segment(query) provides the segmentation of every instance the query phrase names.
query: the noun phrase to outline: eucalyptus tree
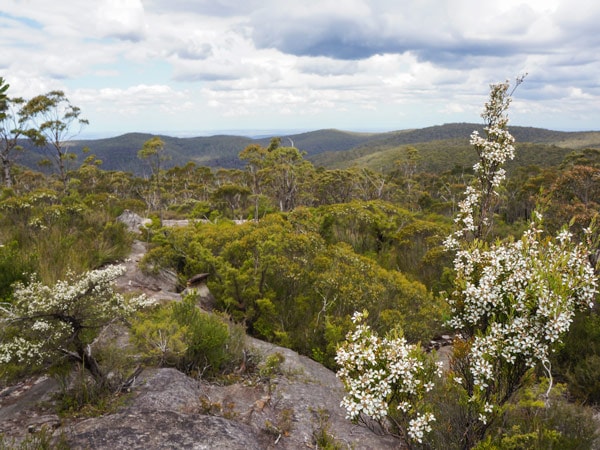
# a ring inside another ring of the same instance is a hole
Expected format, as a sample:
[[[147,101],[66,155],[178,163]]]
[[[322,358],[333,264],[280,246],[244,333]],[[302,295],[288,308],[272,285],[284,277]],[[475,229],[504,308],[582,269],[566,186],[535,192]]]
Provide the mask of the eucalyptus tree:
[[[27,102],[22,110],[30,119],[34,126],[25,132],[35,145],[45,149],[50,148],[50,157],[58,170],[58,174],[65,187],[67,182],[67,162],[76,159],[76,155],[70,152],[73,138],[80,134],[84,126],[89,124],[88,120],[81,117],[81,109],[71,103],[63,91],[55,90],[42,95],[38,95]]]
[[[269,150],[257,144],[251,144],[244,149],[239,155],[240,159],[246,162],[246,170],[250,176],[252,185],[252,194],[254,201],[254,219],[258,221],[259,209],[259,200],[262,193],[263,170],[265,165],[265,158]]]
[[[19,144],[19,138],[23,136],[28,118],[21,108],[24,103],[23,99],[18,97],[10,98],[6,93],[9,86],[1,76],[0,79],[0,162],[2,166],[2,176],[5,187],[13,187],[13,180],[11,170],[17,152],[23,149]]]
[[[6,93],[9,87],[9,86],[6,82],[1,76],[0,78],[0,114],[4,114],[8,106],[8,97]]]
[[[314,168],[310,162],[304,159],[304,153],[294,147],[279,147],[267,152],[265,158],[265,163],[263,171],[265,184],[282,212],[290,211],[299,205],[299,201],[301,196],[301,188],[310,178],[314,172]]]
[[[146,161],[150,168],[151,172],[152,184],[155,189],[152,189],[149,197],[147,197],[146,201],[150,209],[160,209],[162,204],[161,189],[161,182],[162,170],[165,162],[169,160],[170,156],[166,153],[164,141],[159,137],[155,136],[145,142],[142,147],[138,152],[137,155],[140,160]]]

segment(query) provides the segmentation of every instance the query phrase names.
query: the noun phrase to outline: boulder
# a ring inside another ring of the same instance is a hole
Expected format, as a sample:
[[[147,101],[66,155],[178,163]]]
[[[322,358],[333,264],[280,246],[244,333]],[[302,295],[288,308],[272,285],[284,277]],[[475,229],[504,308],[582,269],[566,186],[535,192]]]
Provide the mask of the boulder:
[[[116,219],[120,222],[124,223],[127,227],[129,231],[136,233],[140,232],[140,227],[144,226],[151,223],[151,219],[143,218],[137,214],[129,210],[126,210]]]

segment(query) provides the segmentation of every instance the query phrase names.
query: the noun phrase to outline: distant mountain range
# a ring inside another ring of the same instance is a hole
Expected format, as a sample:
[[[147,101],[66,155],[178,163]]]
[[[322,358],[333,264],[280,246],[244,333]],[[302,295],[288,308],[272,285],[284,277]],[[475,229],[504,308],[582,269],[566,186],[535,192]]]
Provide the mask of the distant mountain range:
[[[384,171],[392,167],[407,146],[413,146],[420,151],[422,169],[436,171],[447,169],[457,165],[471,165],[476,157],[469,145],[469,137],[474,130],[482,131],[482,125],[469,123],[454,123],[424,128],[380,133],[360,133],[326,129],[280,137],[284,146],[293,146],[306,153],[305,157],[316,165],[328,168],[342,168],[355,165]],[[165,167],[182,166],[191,161],[201,166],[229,168],[242,168],[244,164],[237,156],[249,144],[268,146],[271,137],[255,139],[248,137],[229,135],[219,135],[204,137],[179,138],[160,135],[170,159],[165,163]],[[534,164],[542,166],[558,164],[566,154],[573,150],[584,148],[600,148],[600,132],[562,132],[530,127],[509,127],[523,153],[513,164]],[[101,139],[71,141],[69,150],[77,155],[76,162],[80,164],[87,155],[86,148],[102,162],[102,169],[125,171],[140,175],[149,169],[138,159],[137,154],[145,142],[155,135],[142,133],[129,133],[117,137]],[[34,148],[28,143],[22,143],[27,149],[18,162],[29,167],[38,168],[38,162],[43,156],[43,150]]]

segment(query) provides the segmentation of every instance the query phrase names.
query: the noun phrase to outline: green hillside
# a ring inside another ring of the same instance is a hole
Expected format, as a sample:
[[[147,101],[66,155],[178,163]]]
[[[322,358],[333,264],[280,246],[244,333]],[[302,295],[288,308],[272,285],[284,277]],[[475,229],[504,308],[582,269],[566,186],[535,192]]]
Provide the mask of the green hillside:
[[[421,170],[437,172],[449,169],[457,165],[468,166],[473,165],[474,157],[469,145],[469,137],[475,128],[482,131],[481,125],[466,123],[456,123],[418,129],[379,133],[359,133],[327,129],[280,137],[284,146],[294,146],[306,153],[306,157],[317,166],[328,168],[341,168],[353,166],[367,167],[380,171],[390,171],[409,145],[418,149],[421,157]],[[254,143],[267,146],[271,138],[253,139],[249,137],[228,135],[216,135],[205,137],[179,138],[166,136],[160,136],[165,143],[165,149],[169,157],[164,167],[182,166],[191,161],[201,166],[231,168],[240,168],[244,166],[237,156],[247,146]],[[600,132],[563,132],[527,127],[512,127],[511,131],[517,140],[521,152],[512,165],[536,164],[542,166],[558,164],[569,151],[588,147],[600,149]],[[70,151],[78,155],[76,162],[80,163],[85,159],[84,148],[101,160],[103,169],[125,171],[140,175],[148,168],[137,158],[137,151],[154,135],[141,133],[129,133],[117,137],[102,139],[73,141]],[[22,143],[27,150],[18,161],[22,165],[39,168],[38,163],[43,157],[43,151],[32,147],[27,141]]]

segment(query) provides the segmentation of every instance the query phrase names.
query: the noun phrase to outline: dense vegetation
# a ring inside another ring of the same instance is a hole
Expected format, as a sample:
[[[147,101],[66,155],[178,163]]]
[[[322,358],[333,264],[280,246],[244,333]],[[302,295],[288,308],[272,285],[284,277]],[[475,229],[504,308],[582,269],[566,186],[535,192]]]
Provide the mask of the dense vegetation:
[[[190,303],[151,311],[134,321],[134,338],[153,364],[173,365],[191,373],[215,376],[231,369],[231,361],[241,358],[239,347],[229,356],[198,338],[208,328],[216,343],[233,347],[231,337],[240,323],[251,335],[287,346],[335,369],[335,352],[353,325],[354,311],[368,311],[364,322],[376,334],[399,333],[410,345],[427,344],[434,336],[446,333],[449,311],[442,294],[453,286],[452,258],[442,245],[450,232],[465,189],[476,175],[470,167],[477,155],[470,155],[467,142],[448,141],[432,132],[432,142],[412,145],[398,144],[390,134],[375,152],[365,147],[356,151],[360,165],[314,166],[302,151],[275,138],[265,142],[242,141],[237,153],[237,168],[211,168],[179,152],[172,139],[137,135],[135,164],[145,167],[145,177],[119,170],[105,170],[93,147],[72,166],[73,154],[40,139],[39,126],[30,120],[39,112],[20,108],[31,103],[6,97],[2,117],[4,167],[0,197],[0,298],[4,303],[2,311],[12,311],[22,300],[18,289],[33,279],[50,287],[77,274],[83,274],[124,258],[134,237],[115,219],[126,209],[155,219],[142,235],[152,246],[142,265],[150,272],[167,268],[177,271],[183,289],[188,278],[198,273],[209,273],[208,285],[216,300],[215,307],[228,320],[216,322],[190,308]],[[539,142],[522,144],[517,150],[531,155],[525,164],[517,157],[493,207],[494,226],[489,241],[522,234],[536,206],[544,209],[546,229],[553,235],[566,223],[577,237],[600,209],[600,149],[568,149]],[[553,375],[563,386],[556,411],[546,411],[537,401],[536,372],[528,389],[510,400],[506,423],[485,435],[490,449],[494,438],[506,448],[519,448],[530,433],[533,444],[545,441],[575,446],[576,437],[558,440],[561,410],[588,417],[579,405],[600,403],[597,375],[600,357],[600,325],[596,303],[592,310],[579,313],[564,345],[552,357]],[[16,163],[21,140],[27,136],[43,151],[59,157],[48,175]],[[28,365],[0,356],[0,371],[4,379],[61,364],[69,359],[37,360]],[[169,353],[151,345],[158,329],[169,330]],[[16,329],[5,314],[0,331],[2,343],[15,336]],[[166,218],[184,218],[192,221],[189,226],[172,228],[161,226]],[[450,389],[437,394],[450,405],[454,392]],[[72,129],[71,116],[62,116],[63,132]],[[370,136],[357,135],[347,141],[356,146]],[[55,101],[67,101],[55,92]],[[447,151],[452,144],[459,153]],[[546,423],[539,417],[551,416]]]

